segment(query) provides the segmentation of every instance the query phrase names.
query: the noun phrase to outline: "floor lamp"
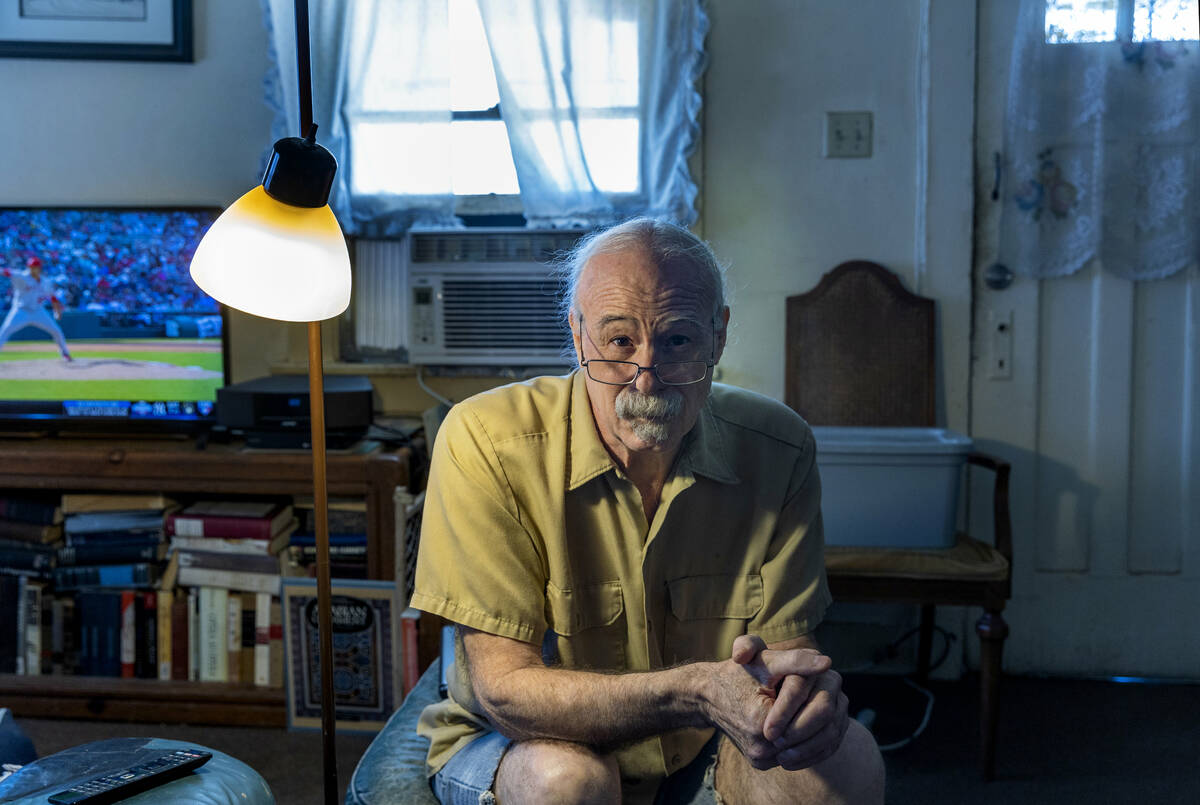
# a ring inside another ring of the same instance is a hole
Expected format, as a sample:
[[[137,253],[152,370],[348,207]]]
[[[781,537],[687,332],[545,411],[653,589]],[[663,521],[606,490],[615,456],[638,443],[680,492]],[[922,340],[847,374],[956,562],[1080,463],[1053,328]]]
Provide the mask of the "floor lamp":
[[[351,285],[350,263],[344,236],[327,202],[337,165],[331,153],[315,142],[307,0],[294,0],[301,138],[285,138],[276,142],[261,185],[246,193],[220,216],[197,247],[191,266],[191,276],[201,289],[224,305],[261,317],[307,323],[309,393],[317,563],[318,617],[325,803],[334,805],[338,802],[332,657],[332,616],[328,527],[321,321],[341,314],[349,305]]]

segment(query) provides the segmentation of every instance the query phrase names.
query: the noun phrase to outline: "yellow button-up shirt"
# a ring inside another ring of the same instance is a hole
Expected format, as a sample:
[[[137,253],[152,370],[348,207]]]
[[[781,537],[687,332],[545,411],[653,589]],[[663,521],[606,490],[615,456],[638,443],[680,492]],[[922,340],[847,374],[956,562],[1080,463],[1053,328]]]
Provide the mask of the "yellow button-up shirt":
[[[735,636],[751,632],[772,643],[812,632],[830,601],[824,573],[819,483],[812,432],[799,416],[774,399],[716,383],[692,431],[685,437],[652,522],[647,522],[638,490],[613,462],[597,432],[583,375],[579,371],[564,377],[542,377],[483,393],[453,407],[437,435],[428,486],[412,605],[468,627],[538,645],[549,629],[562,667],[646,672],[682,662],[728,659]],[[454,671],[448,674],[449,698],[426,708],[418,731],[431,739],[427,770],[434,775],[458,749],[490,728],[472,691],[460,649]],[[660,734],[616,751],[627,796],[652,796],[662,778],[691,762],[713,731],[686,729]]]

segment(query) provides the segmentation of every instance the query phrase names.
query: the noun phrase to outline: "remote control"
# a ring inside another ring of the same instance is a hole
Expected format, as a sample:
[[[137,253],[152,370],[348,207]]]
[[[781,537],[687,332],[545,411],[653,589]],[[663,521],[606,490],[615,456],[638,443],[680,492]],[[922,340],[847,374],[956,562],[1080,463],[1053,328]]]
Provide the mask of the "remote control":
[[[93,778],[50,796],[48,802],[57,805],[100,805],[116,802],[175,779],[206,763],[213,756],[207,751],[181,749],[163,753],[146,762],[118,771]]]

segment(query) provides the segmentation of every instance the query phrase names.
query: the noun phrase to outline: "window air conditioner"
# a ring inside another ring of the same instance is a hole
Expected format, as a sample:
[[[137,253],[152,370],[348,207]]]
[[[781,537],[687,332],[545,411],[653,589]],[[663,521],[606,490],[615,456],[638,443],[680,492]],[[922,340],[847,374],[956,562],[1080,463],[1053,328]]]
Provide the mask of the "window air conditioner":
[[[573,246],[581,231],[482,228],[463,230],[411,231],[406,239],[404,252],[406,284],[405,306],[406,343],[411,364],[439,365],[545,366],[566,364],[562,351],[568,340],[559,318],[559,282],[550,263]]]

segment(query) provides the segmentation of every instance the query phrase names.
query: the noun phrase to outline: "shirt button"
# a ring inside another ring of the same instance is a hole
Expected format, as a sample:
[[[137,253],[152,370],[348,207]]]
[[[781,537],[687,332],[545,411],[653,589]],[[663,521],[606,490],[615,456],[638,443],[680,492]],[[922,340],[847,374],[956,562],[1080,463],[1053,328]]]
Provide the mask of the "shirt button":
[[[674,768],[681,764],[681,756],[678,754],[674,754],[671,759],[671,764]]]

